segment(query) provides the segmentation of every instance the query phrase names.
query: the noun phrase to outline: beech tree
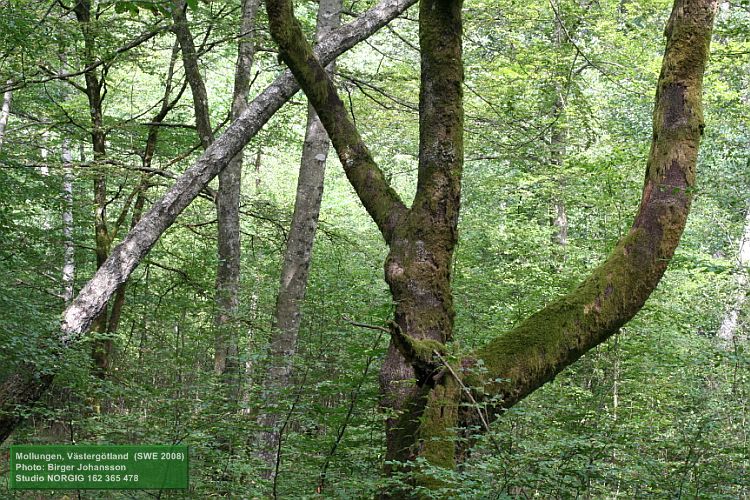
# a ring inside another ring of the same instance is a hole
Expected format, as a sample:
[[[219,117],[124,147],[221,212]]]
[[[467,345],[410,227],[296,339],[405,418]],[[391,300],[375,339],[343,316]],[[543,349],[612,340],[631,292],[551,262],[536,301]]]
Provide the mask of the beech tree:
[[[240,203],[242,156],[241,150],[219,174],[219,187],[216,193],[216,201],[218,227],[216,295],[217,311],[215,317],[216,333],[214,363],[214,369],[227,383],[227,392],[235,401],[239,396],[239,384],[238,343],[236,331],[236,317],[239,306],[240,248]],[[205,151],[215,139],[212,126],[206,86],[200,71],[198,55],[187,17],[187,3],[183,1],[174,1],[171,10],[175,34],[181,49],[183,65],[192,94],[196,127],[201,145]],[[255,49],[252,37],[259,0],[248,0],[243,2],[239,32],[238,56],[235,68],[235,77],[230,119],[237,120],[247,105]]]
[[[292,370],[302,315],[302,304],[305,296],[324,185],[326,162],[330,145],[326,132],[312,107],[308,105],[308,116],[297,187],[294,211],[285,251],[270,340],[271,359],[263,383],[266,407],[260,417],[260,424],[265,428],[258,441],[261,457],[266,464],[268,477],[275,479],[276,471],[280,462],[279,454],[281,437],[280,416],[277,412],[279,395],[292,386]],[[316,25],[316,40],[321,43],[332,30],[339,26],[342,6],[341,0],[320,0]],[[327,66],[328,73],[334,73],[335,61]]]
[[[232,388],[235,399],[239,397],[238,387],[240,370],[238,355],[237,315],[239,306],[240,266],[240,205],[241,175],[243,163],[243,154],[239,152],[219,174],[219,187],[217,195],[218,243],[218,261],[216,288],[217,310],[215,321],[218,328],[214,358],[215,371],[219,374],[226,374],[226,380]],[[234,121],[239,118],[247,106],[247,100],[251,82],[255,49],[255,26],[259,0],[243,0],[242,5],[241,21],[239,30],[238,55],[236,64],[231,112],[231,117]]]
[[[667,42],[657,89],[653,121],[653,137],[641,202],[630,231],[623,237],[607,259],[572,292],[549,305],[518,326],[451,366],[445,360],[446,344],[452,339],[454,314],[451,287],[452,256],[456,244],[463,156],[463,126],[462,1],[421,0],[419,23],[421,61],[419,165],[417,191],[409,208],[386,180],[352,122],[334,86],[306,40],[294,15],[291,0],[266,0],[271,32],[285,60],[326,128],[351,183],[391,249],[385,263],[385,276],[395,304],[395,317],[391,327],[391,344],[380,374],[384,405],[397,415],[387,421],[387,460],[406,463],[421,457],[433,465],[452,468],[463,453],[456,447],[458,431],[488,421],[535,390],[593,347],[606,340],[639,311],[660,280],[680,240],[692,200],[698,147],[704,128],[701,100],[702,83],[717,2],[710,0],[676,0],[665,31]],[[460,405],[463,400],[481,401],[487,396],[494,396],[485,413],[480,407]],[[429,479],[416,475],[417,481],[430,485]]]

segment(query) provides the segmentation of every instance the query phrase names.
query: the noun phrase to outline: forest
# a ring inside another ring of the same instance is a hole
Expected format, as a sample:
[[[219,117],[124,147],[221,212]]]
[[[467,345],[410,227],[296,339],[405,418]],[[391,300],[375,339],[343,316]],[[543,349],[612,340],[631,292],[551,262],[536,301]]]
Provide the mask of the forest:
[[[736,0],[0,0],[0,498],[462,498],[750,498],[750,276],[750,2]],[[10,445],[188,445],[188,489],[21,491],[11,489]]]

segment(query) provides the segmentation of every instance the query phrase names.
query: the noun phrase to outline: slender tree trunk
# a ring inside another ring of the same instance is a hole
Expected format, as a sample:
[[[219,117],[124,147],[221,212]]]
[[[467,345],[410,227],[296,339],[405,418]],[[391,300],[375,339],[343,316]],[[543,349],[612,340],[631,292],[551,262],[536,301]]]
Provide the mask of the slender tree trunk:
[[[236,401],[240,398],[239,334],[236,319],[239,307],[241,246],[240,235],[240,216],[241,174],[243,162],[243,152],[234,156],[225,169],[220,172],[217,199],[218,241],[218,264],[216,282],[216,295],[217,309],[215,319],[216,330],[214,364],[217,375],[221,376],[231,400]],[[242,6],[242,15],[239,32],[238,55],[235,70],[234,90],[231,113],[232,121],[238,119],[247,108],[247,100],[250,88],[254,53],[254,29],[259,0],[244,0]]]
[[[737,259],[738,273],[737,278],[738,290],[734,298],[731,307],[727,310],[717,333],[717,337],[728,346],[734,342],[739,324],[739,315],[747,299],[748,271],[747,267],[750,262],[750,209],[746,211],[745,225],[738,249]]]
[[[265,404],[266,411],[260,415],[259,422],[264,429],[260,434],[259,444],[260,455],[266,465],[265,478],[274,478],[279,461],[281,416],[277,408],[285,391],[291,387],[292,370],[302,314],[301,310],[306,291],[311,259],[323,192],[326,162],[330,144],[327,134],[312,105],[308,105],[308,119],[300,166],[293,217],[285,251],[270,340],[270,362],[264,382]],[[324,40],[340,23],[342,0],[320,0],[317,18],[317,41]],[[335,61],[326,68],[329,74],[333,74],[335,67]]]
[[[248,319],[251,326],[247,333],[246,358],[244,366],[244,377],[241,392],[242,405],[241,413],[244,415],[250,415],[257,416],[257,412],[251,407],[250,402],[253,396],[252,392],[253,386],[254,365],[252,356],[255,351],[257,330],[256,327],[259,315],[259,296],[257,287],[253,287],[251,291],[248,307]],[[257,197],[260,193],[261,181],[262,148],[259,146],[256,152],[253,166],[254,182],[254,193]],[[246,440],[246,444],[249,450],[252,449],[254,454],[256,448],[256,436],[253,434],[249,434]],[[260,266],[256,266],[254,272],[253,283],[258,284],[261,279],[261,271]],[[263,261],[263,254],[261,248],[254,253],[258,262]]]
[[[214,140],[214,136],[210,121],[210,116],[207,92],[200,71],[197,53],[193,37],[190,31],[186,11],[186,0],[173,0],[173,6],[171,10],[174,23],[173,30],[181,47],[184,70],[192,92],[196,126],[202,146],[206,150]]]
[[[555,170],[554,177],[554,190],[552,207],[553,213],[552,220],[553,232],[552,239],[557,245],[566,246],[568,242],[568,219],[563,192],[565,185],[565,177],[563,170],[565,161],[567,134],[563,122],[565,111],[565,103],[562,89],[558,89],[554,109],[555,122],[552,126],[550,141],[551,151],[551,164]]]
[[[216,373],[226,382],[227,396],[236,401],[239,396],[238,338],[234,321],[239,307],[240,239],[239,203],[241,187],[242,151],[240,151],[219,174],[219,189],[216,198],[218,229],[216,289],[215,342],[214,367]],[[175,0],[173,10],[174,30],[181,47],[183,64],[193,97],[196,125],[203,148],[208,148],[214,139],[205,84],[199,68],[197,53],[186,15],[186,1]],[[253,41],[249,35],[253,30],[255,14],[258,6],[258,0],[246,0],[243,4],[240,32],[241,36],[238,48],[238,58],[235,70],[235,85],[231,110],[232,120],[236,120],[246,108],[254,53]]]
[[[73,299],[74,295],[75,261],[75,246],[73,236],[73,186],[74,176],[72,168],[72,157],[69,139],[64,139],[62,145],[63,176],[62,197],[63,202],[62,221],[64,254],[62,276],[62,280],[63,296],[66,308]]]
[[[64,138],[61,147],[61,157],[63,165],[62,194],[62,216],[63,250],[62,286],[62,295],[66,307],[72,302],[74,295],[75,267],[75,245],[73,235],[74,226],[73,221],[73,191],[74,175],[72,167],[71,139]],[[57,75],[63,75],[67,57],[62,50],[59,56],[61,65]],[[68,99],[68,92],[64,90],[64,97]],[[80,162],[83,163],[83,157]]]
[[[6,90],[3,95],[2,108],[0,112],[0,148],[1,148],[5,138],[5,130],[9,119],[11,102],[12,98],[12,90]],[[8,80],[6,84],[10,85],[12,84],[12,80]]]
[[[554,190],[552,204],[552,223],[553,229],[552,242],[564,247],[568,242],[568,224],[567,213],[563,193],[565,182],[563,170],[565,161],[567,136],[565,125],[565,112],[566,108],[565,95],[565,90],[560,82],[555,83],[555,100],[552,112],[553,122],[551,126],[550,141],[551,164],[554,170]],[[565,36],[561,18],[556,14],[555,23],[555,44],[558,51],[565,45]]]
[[[101,267],[108,257],[111,243],[107,222],[107,179],[101,163],[106,158],[106,139],[103,124],[103,115],[102,108],[104,79],[97,76],[97,70],[93,69],[84,73],[85,91],[89,105],[91,125],[91,135],[94,164],[94,210],[95,248],[97,268]],[[105,378],[110,368],[113,345],[111,338],[107,338],[108,311],[106,306],[95,319],[92,330],[100,335],[92,343],[92,355],[95,374],[101,378]],[[95,34],[91,25],[91,0],[78,0],[73,8],[84,39],[84,63],[89,66],[95,59],[96,49]]]

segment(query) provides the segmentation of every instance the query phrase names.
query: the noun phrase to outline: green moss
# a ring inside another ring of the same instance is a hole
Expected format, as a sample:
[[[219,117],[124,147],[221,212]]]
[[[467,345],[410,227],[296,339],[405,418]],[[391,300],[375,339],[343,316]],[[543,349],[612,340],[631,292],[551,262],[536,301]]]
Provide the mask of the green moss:
[[[425,459],[430,466],[451,470],[456,467],[456,428],[458,420],[458,409],[461,395],[459,386],[453,377],[446,377],[441,384],[432,389],[427,396],[426,407],[420,420],[418,439],[418,456]],[[415,480],[418,485],[433,490],[446,486],[443,480],[425,470],[415,472]]]
[[[482,387],[505,398],[502,406],[510,406],[548,380],[591,348],[605,340],[638,312],[658,283],[681,237],[691,200],[690,190],[695,182],[695,166],[703,121],[701,102],[702,76],[707,56],[713,10],[711,3],[705,2],[688,11],[676,6],[668,31],[669,39],[659,83],[654,119],[654,133],[642,203],[632,229],[619,243],[604,263],[575,290],[533,315],[512,331],[498,337],[476,353],[476,357],[483,360],[487,372],[468,374],[466,384]]]
[[[445,346],[440,342],[430,339],[414,339],[410,337],[406,337],[415,358],[422,362],[427,363],[433,360],[435,351],[441,354],[445,354]]]
[[[468,373],[464,383],[472,387],[485,387],[489,392],[504,394],[513,402],[554,376],[560,369],[576,359],[587,350],[607,338],[639,310],[658,278],[653,275],[648,237],[642,229],[635,229],[625,236],[602,265],[586,280],[571,292],[530,317],[513,330],[496,338],[476,353],[476,357],[483,360],[486,373]]]

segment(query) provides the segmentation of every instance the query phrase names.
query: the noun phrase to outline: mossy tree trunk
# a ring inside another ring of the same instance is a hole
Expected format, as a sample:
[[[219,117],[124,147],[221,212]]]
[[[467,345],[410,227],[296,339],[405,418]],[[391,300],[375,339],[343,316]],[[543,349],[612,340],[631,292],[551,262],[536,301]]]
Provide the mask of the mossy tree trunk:
[[[171,8],[172,18],[174,22],[172,30],[176,36],[181,48],[184,71],[192,93],[196,127],[201,144],[204,150],[213,142],[214,136],[210,121],[210,116],[207,92],[200,70],[197,52],[192,34],[189,27],[186,10],[187,6],[186,0],[173,0]]]
[[[103,122],[103,107],[106,67],[100,76],[97,69],[90,69],[84,73],[85,91],[89,105],[91,125],[91,135],[94,163],[94,218],[96,263],[97,268],[101,267],[108,257],[112,240],[107,222],[107,177],[102,163],[106,156],[106,138]],[[95,319],[92,329],[99,336],[92,341],[92,356],[95,374],[101,378],[106,377],[111,367],[113,342],[107,335],[110,331],[108,327],[109,310],[106,306]],[[89,67],[96,58],[96,27],[92,25],[91,12],[91,2],[87,0],[78,0],[73,8],[82,33],[84,44],[84,61]]]
[[[452,336],[454,313],[451,289],[451,263],[456,242],[463,160],[463,85],[461,2],[441,0],[422,0],[420,8],[421,85],[420,90],[420,148],[417,191],[411,207],[407,209],[393,189],[388,185],[348,115],[330,79],[312,53],[293,14],[291,3],[285,0],[267,1],[271,32],[281,49],[281,55],[287,63],[318,113],[334,144],[347,176],[370,214],[377,224],[390,248],[385,264],[385,277],[396,305],[392,342],[380,374],[384,405],[395,414],[406,412],[417,417],[423,415],[425,402],[429,399],[439,400],[455,395],[455,387],[438,389],[436,393],[426,398],[425,389],[433,385],[433,349],[439,351]],[[404,437],[404,428],[395,416],[387,422],[387,460],[406,461],[417,457],[422,447],[422,441]]]
[[[678,244],[686,222],[693,194],[698,147],[704,128],[701,100],[703,72],[706,64],[716,2],[712,0],[676,0],[666,29],[667,45],[658,82],[653,120],[653,140],[647,164],[645,182],[640,205],[631,228],[604,262],[572,292],[533,315],[512,331],[500,336],[475,353],[474,359],[482,359],[487,369],[486,379],[507,379],[511,382],[490,385],[493,393],[504,395],[502,407],[509,407],[544,383],[587,351],[605,340],[638,312],[661,278]]]
[[[571,293],[548,306],[462,361],[457,369],[445,366],[440,351],[452,335],[453,311],[450,286],[451,256],[457,239],[456,224],[459,209],[462,151],[462,123],[461,2],[446,0],[422,0],[420,10],[420,48],[422,55],[420,102],[420,156],[417,192],[411,209],[407,209],[386,181],[347,115],[336,90],[304,38],[289,0],[266,0],[270,29],[284,59],[317,111],[332,140],[348,178],[390,247],[384,273],[397,307],[391,345],[381,373],[384,403],[399,415],[387,423],[387,459],[403,463],[421,457],[434,466],[453,467],[460,452],[456,447],[456,429],[483,427],[504,408],[512,406],[618,330],[639,311],[660,280],[679,242],[689,211],[695,179],[698,145],[704,128],[701,104],[702,82],[717,0],[676,0],[666,29],[667,45],[657,89],[653,123],[653,139],[640,206],[631,229],[601,266]],[[476,407],[460,407],[463,397],[480,402],[489,394],[494,403],[481,415]],[[428,487],[434,483],[419,473],[413,477]],[[481,361],[485,370],[479,374],[471,369]],[[480,388],[471,394],[466,387]]]
[[[385,277],[396,305],[395,322],[400,334],[412,339],[434,341],[438,346],[452,340],[454,313],[451,285],[451,270],[454,250],[458,237],[457,226],[460,203],[463,156],[463,82],[461,1],[422,0],[420,4],[419,23],[421,61],[419,158],[417,192],[407,217],[396,229],[390,241],[390,251],[385,264]],[[431,352],[424,360],[408,359],[397,341],[392,341],[380,372],[380,380],[384,406],[395,415],[402,412],[409,401],[418,399],[424,387],[431,385]],[[387,460],[407,461],[416,457],[419,446],[412,440],[403,441],[398,416],[387,420]]]

